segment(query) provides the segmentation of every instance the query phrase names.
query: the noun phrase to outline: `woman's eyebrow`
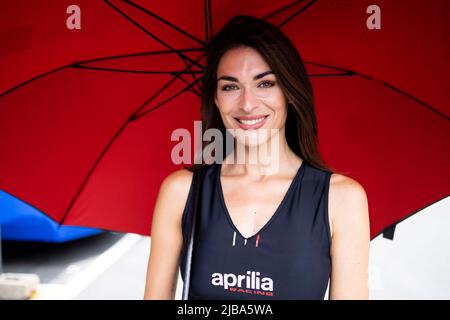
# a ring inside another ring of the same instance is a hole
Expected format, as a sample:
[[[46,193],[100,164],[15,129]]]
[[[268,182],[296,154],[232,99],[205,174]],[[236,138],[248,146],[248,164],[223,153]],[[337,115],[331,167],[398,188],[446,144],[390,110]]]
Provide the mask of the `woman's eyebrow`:
[[[265,76],[269,74],[274,74],[274,72],[270,70],[268,70],[253,77],[253,80],[257,80],[264,77]],[[231,76],[227,76],[225,75],[218,78],[217,81],[221,80],[225,80],[235,82],[239,82],[237,78]]]

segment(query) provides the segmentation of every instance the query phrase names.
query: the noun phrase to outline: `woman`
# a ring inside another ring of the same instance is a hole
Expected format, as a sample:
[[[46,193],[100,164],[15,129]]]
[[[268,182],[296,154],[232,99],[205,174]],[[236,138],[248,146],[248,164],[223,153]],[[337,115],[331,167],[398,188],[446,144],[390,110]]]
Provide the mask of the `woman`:
[[[299,53],[287,37],[270,23],[249,16],[235,16],[217,33],[208,45],[207,60],[202,89],[202,113],[203,129],[217,128],[225,135],[226,129],[233,133],[234,145],[230,152],[224,145],[225,163],[203,164],[204,172],[192,260],[189,299],[323,299],[329,282],[329,299],[368,299],[369,218],[366,193],[358,182],[347,176],[330,171],[322,161],[317,149],[317,128],[312,89]],[[163,181],[155,208],[151,234],[152,238],[145,293],[145,299],[174,299],[179,266],[184,271],[186,260],[186,242],[188,226],[192,213],[193,173],[198,167],[193,167],[172,173]],[[264,161],[251,162],[247,160],[254,150],[268,145],[277,145],[275,152],[270,152]],[[244,151],[244,163],[236,163],[235,157],[238,149]],[[263,136],[263,129],[274,133]]]

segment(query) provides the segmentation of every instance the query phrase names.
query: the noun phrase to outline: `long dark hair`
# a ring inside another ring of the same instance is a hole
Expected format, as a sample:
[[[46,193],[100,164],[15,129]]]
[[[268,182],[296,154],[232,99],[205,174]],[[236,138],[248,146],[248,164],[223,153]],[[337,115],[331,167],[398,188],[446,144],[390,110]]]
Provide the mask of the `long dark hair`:
[[[238,15],[230,19],[219,32],[215,34],[207,46],[206,65],[202,80],[201,108],[202,130],[214,128],[221,131],[222,137],[226,137],[226,130],[214,100],[217,87],[217,71],[220,59],[226,51],[237,47],[246,46],[254,49],[261,54],[276,76],[279,84],[286,98],[288,111],[285,127],[285,134],[288,145],[293,152],[313,166],[329,172],[334,172],[323,161],[319,153],[317,145],[318,141],[318,134],[316,117],[314,106],[313,90],[300,55],[288,37],[276,26],[259,18],[242,15]],[[185,168],[192,171],[205,164],[198,164]],[[224,143],[223,155],[227,154],[226,144]],[[202,142],[203,148],[211,142]]]

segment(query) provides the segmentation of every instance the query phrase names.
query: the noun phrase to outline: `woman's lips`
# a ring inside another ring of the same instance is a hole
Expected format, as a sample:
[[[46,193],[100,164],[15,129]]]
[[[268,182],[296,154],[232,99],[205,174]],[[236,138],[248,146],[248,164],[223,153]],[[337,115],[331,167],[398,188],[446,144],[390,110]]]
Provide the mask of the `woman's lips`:
[[[261,127],[265,124],[268,115],[260,115],[258,116],[248,116],[234,117],[239,127],[244,130],[255,130]]]

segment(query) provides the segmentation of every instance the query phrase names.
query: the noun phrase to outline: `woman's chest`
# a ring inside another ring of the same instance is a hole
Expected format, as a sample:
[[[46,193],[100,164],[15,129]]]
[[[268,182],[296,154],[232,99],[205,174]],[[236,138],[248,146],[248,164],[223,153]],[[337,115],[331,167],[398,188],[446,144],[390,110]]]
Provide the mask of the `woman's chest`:
[[[277,212],[281,204],[285,201],[286,194],[289,187],[289,183],[253,184],[246,184],[242,185],[238,188],[235,183],[225,183],[223,185],[223,192],[222,194],[225,210],[235,227],[239,230],[242,235],[249,237],[254,235],[268,223]]]

